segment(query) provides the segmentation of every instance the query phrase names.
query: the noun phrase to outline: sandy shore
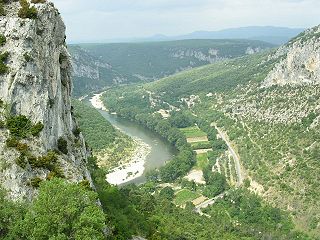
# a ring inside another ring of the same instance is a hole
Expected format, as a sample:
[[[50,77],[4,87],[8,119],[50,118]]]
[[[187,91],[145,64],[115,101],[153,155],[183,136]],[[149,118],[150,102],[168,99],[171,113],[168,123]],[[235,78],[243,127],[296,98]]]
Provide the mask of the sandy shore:
[[[109,173],[106,175],[106,179],[110,184],[119,185],[127,182],[139,177],[143,175],[145,169],[144,165],[147,157],[151,151],[151,146],[142,141],[141,139],[136,138],[132,140],[134,140],[137,146],[132,156],[127,163],[122,164],[118,167],[111,169]],[[104,93],[96,94],[90,99],[91,104],[97,109],[107,111],[107,110],[100,98]]]
[[[101,101],[101,96],[106,92],[103,92],[99,94],[95,94],[90,100],[90,101],[94,108],[95,107],[97,109],[105,111],[108,111],[104,105],[102,99]]]
[[[139,139],[134,139],[137,144],[137,147],[134,152],[129,163],[123,164],[118,167],[111,170],[109,174],[106,175],[106,179],[110,184],[119,185],[125,183],[143,175],[145,169],[144,165],[146,160],[147,155],[149,154],[151,150],[150,146]]]

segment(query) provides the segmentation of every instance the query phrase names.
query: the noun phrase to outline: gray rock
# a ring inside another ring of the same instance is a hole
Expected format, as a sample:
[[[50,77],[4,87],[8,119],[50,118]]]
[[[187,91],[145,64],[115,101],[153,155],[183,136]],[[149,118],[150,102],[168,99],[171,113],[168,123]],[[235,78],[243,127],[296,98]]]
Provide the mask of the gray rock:
[[[72,69],[71,60],[65,44],[65,26],[59,13],[52,3],[48,2],[44,4],[32,4],[38,9],[38,20],[22,19],[17,16],[19,4],[15,2],[5,6],[8,11],[7,16],[0,17],[0,33],[6,36],[7,40],[6,44],[0,48],[1,52],[9,52],[8,66],[10,70],[8,74],[0,75],[0,98],[10,106],[9,110],[13,115],[21,114],[27,116],[33,123],[42,122],[45,126],[39,138],[30,137],[25,141],[30,147],[33,155],[38,156],[46,154],[49,150],[57,148],[57,141],[61,136],[68,141],[68,155],[59,154],[59,163],[67,179],[74,182],[78,182],[84,179],[91,181],[90,175],[86,167],[87,152],[82,134],[77,139],[74,135],[73,130],[78,127],[72,113],[71,100],[72,81],[71,76]],[[49,171],[44,169],[21,168],[14,163],[19,154],[15,149],[7,149],[4,143],[10,134],[4,130],[0,132],[0,162],[7,167],[0,169],[0,184],[9,191],[10,195],[13,199],[24,198],[31,199],[37,191],[27,184],[33,177],[47,178]]]
[[[315,84],[320,84],[320,25],[304,32],[284,46],[279,49],[271,58],[277,58],[281,59],[281,60],[268,75],[264,82],[263,81],[262,87],[268,87],[274,85],[292,85]]]

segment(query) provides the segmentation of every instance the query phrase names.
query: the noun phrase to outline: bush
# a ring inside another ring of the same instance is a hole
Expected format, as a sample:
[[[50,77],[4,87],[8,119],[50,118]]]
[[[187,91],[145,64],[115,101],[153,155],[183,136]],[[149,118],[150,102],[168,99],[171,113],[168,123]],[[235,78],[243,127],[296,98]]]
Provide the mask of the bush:
[[[33,178],[30,180],[30,185],[35,188],[37,188],[41,185],[40,184],[43,180],[41,178],[37,177]]]
[[[27,152],[29,149],[28,145],[23,143],[18,142],[17,146],[16,147],[17,150],[21,153],[27,153]]]
[[[39,136],[40,132],[43,130],[44,126],[41,122],[38,122],[38,123],[32,126],[30,130],[30,133],[34,136]]]
[[[6,125],[10,132],[12,136],[16,137],[17,138],[26,138],[28,135],[39,136],[39,133],[43,130],[44,126],[41,122],[36,123],[38,124],[33,125],[32,123],[26,116],[22,115],[17,115],[19,116],[12,116],[7,119],[6,124]]]
[[[30,62],[34,59],[29,55],[31,54],[25,53],[23,54],[25,55],[23,55],[26,62]]]
[[[0,46],[3,46],[6,42],[6,37],[4,35],[0,34]]]
[[[76,127],[73,131],[73,133],[75,137],[79,137],[80,133],[81,133],[81,129],[78,127]]]
[[[47,154],[47,155],[36,158],[34,157],[29,158],[28,160],[31,166],[35,168],[45,168],[50,170],[54,169],[54,165],[56,164],[58,159],[56,153],[49,151]]]
[[[31,0],[31,3],[37,4],[38,3],[44,3],[47,1],[45,0]]]
[[[68,154],[68,144],[66,140],[62,137],[61,136],[58,140],[58,150],[63,153],[66,154]]]
[[[35,19],[37,18],[37,9],[34,7],[30,7],[30,5],[27,0],[20,0],[21,9],[20,7],[18,14],[18,15],[20,18],[24,18]]]
[[[24,169],[26,168],[27,164],[27,162],[24,154],[20,154],[20,155],[15,161],[17,165]]]
[[[3,128],[5,128],[5,122],[1,120],[0,121],[0,129]]]
[[[8,57],[9,57],[9,53],[5,52],[5,53],[0,54],[0,74],[4,74],[8,72],[8,68],[6,64],[4,63],[6,62]]]
[[[82,180],[79,184],[81,186],[85,188],[86,189],[91,190],[90,182],[89,181],[85,179],[86,180]]]
[[[6,122],[7,127],[12,135],[19,138],[26,138],[28,133],[32,126],[32,125],[31,121],[25,116],[23,115],[19,115],[17,116],[12,116],[7,119],[7,124]]]
[[[6,15],[5,12],[3,2],[0,1],[0,16],[5,16]]]
[[[6,142],[6,146],[8,147],[12,147],[16,148],[18,146],[19,142],[15,137],[11,137],[7,139]]]

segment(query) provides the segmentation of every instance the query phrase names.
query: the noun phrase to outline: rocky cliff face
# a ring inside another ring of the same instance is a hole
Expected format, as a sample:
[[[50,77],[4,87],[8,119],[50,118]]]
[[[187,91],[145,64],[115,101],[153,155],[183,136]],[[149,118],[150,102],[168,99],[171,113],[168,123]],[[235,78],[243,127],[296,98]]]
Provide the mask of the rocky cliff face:
[[[291,85],[314,84],[320,84],[320,25],[304,32],[293,39],[286,45],[280,48],[272,58],[278,58],[282,59],[269,74],[263,83],[263,86],[266,87],[273,85]]]
[[[18,17],[17,13],[20,6],[19,2],[12,2],[5,5],[6,16],[0,16],[0,34],[5,36],[6,40],[5,44],[0,48],[0,52],[8,52],[9,55],[6,62],[9,69],[6,74],[0,74],[0,99],[6,104],[6,110],[11,116],[24,115],[34,123],[39,122],[43,123],[44,127],[39,137],[28,137],[20,142],[27,144],[31,155],[36,157],[43,156],[50,150],[57,149],[58,138],[64,139],[68,150],[66,154],[61,153],[57,154],[59,167],[66,178],[72,181],[90,180],[90,176],[86,168],[87,153],[82,135],[74,134],[77,127],[72,111],[70,100],[72,86],[70,57],[65,44],[65,26],[58,11],[53,4],[48,2],[30,5],[36,7],[38,14],[37,19],[23,19]],[[1,165],[0,182],[10,193],[12,198],[32,198],[36,190],[30,184],[31,179],[45,179],[50,174],[50,170],[42,168],[33,169],[28,163],[24,169],[16,164],[19,153],[16,149],[7,147],[5,143],[9,136],[8,129],[1,129],[0,134],[0,161]]]

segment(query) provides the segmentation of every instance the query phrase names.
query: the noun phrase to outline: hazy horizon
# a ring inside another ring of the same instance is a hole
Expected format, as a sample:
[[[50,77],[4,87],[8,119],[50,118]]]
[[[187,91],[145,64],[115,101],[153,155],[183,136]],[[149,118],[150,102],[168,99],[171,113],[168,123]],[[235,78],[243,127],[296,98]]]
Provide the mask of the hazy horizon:
[[[316,0],[241,0],[191,0],[187,1],[177,0],[152,0],[146,1],[138,0],[134,1],[128,0],[93,0],[89,3],[84,0],[52,0],[58,8],[67,26],[67,34],[68,42],[100,42],[119,39],[130,39],[150,37],[159,34],[169,36],[182,35],[197,31],[215,31],[232,28],[252,26],[270,26],[296,28],[308,28],[319,24],[320,2]]]

